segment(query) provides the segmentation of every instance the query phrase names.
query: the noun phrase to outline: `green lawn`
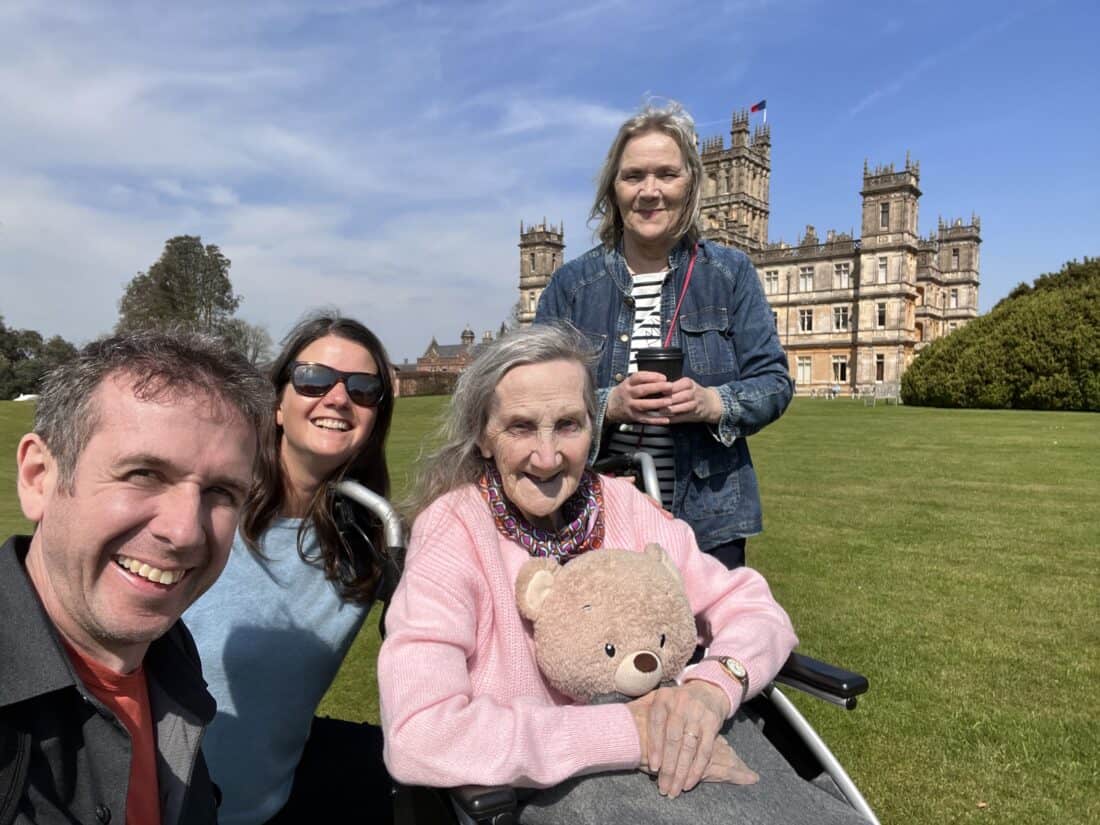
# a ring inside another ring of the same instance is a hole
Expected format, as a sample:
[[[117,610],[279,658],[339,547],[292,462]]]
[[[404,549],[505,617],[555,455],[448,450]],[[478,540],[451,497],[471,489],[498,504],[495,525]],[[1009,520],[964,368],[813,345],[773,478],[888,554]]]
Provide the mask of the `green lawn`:
[[[763,571],[795,622],[805,651],[861,671],[871,679],[872,691],[852,714],[811,700],[798,702],[851,772],[884,822],[1092,823],[1100,820],[1100,702],[1097,698],[1100,598],[1100,416],[1080,414],[934,410],[880,405],[872,409],[848,400],[798,400],[784,418],[751,440],[761,480],[767,531],[749,542],[749,563]],[[361,636],[325,702],[324,710],[347,718],[377,719],[373,664],[377,641],[373,620]],[[444,399],[400,399],[389,451],[397,493]],[[30,407],[0,402],[0,449],[11,450],[29,421]],[[13,495],[0,498],[0,515],[8,532],[22,527]]]

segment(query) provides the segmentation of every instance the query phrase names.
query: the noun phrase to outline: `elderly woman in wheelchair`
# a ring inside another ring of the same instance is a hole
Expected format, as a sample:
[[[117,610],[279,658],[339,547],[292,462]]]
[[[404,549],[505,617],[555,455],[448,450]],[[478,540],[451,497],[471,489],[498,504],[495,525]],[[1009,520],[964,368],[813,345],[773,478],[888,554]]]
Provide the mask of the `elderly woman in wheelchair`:
[[[691,530],[624,480],[597,475],[586,467],[596,423],[594,389],[586,340],[567,326],[538,326],[514,332],[485,347],[459,381],[444,427],[442,446],[423,462],[413,502],[415,518],[404,574],[390,606],[378,670],[387,765],[398,782],[437,787],[508,784],[527,788],[520,822],[706,822],[845,823],[866,821],[843,801],[800,778],[766,740],[744,702],[770,684],[797,642],[788,618],[759,574],[747,568],[731,570],[699,551]],[[707,656],[686,670],[679,683],[626,703],[577,706],[555,691],[539,673],[529,626],[517,610],[514,587],[519,568],[534,555],[566,562],[579,554],[616,546],[640,552],[650,542],[661,544],[679,570],[707,647]]]

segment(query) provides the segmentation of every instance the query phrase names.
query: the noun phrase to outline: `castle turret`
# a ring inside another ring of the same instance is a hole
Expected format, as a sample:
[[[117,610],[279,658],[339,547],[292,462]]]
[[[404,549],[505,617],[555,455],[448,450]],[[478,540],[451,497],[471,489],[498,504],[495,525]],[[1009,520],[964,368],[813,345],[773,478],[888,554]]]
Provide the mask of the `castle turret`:
[[[749,114],[747,110],[742,109],[733,113],[731,120],[731,146],[734,148],[747,146],[749,137]]]
[[[938,261],[943,287],[944,319],[948,326],[948,332],[977,317],[978,313],[980,218],[973,213],[968,223],[961,218],[945,221],[941,217],[938,222],[937,239],[939,247]]]
[[[538,301],[552,274],[563,263],[564,241],[563,225],[553,226],[543,219],[542,223],[526,227],[520,222],[520,271],[518,323],[523,327],[533,322]]]
[[[707,238],[740,248],[749,253],[759,252],[767,246],[770,208],[770,127],[762,126],[753,130],[750,142],[749,113],[743,109],[733,113],[731,120],[731,145],[727,149],[721,136],[702,139],[699,143],[703,169],[701,212],[704,234]]]
[[[918,239],[918,200],[921,195],[919,184],[920,171],[918,162],[912,163],[907,152],[904,170],[897,172],[893,164],[881,165],[870,170],[865,160],[861,194],[863,198],[862,237],[865,245],[876,245],[876,241],[886,244],[907,243],[915,245]]]

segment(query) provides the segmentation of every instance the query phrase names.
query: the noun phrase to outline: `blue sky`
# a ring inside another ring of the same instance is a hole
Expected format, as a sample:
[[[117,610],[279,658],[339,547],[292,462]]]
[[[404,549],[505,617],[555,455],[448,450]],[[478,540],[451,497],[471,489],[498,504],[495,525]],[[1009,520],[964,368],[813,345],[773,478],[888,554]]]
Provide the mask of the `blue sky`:
[[[594,176],[618,123],[652,94],[681,100],[693,114],[702,137],[728,133],[731,111],[767,97],[773,147],[770,239],[794,242],[808,223],[823,231],[858,229],[862,162],[902,164],[907,150],[921,165],[920,229],[926,235],[940,217],[982,217],[982,311],[1020,282],[1057,268],[1069,258],[1100,254],[1100,57],[1100,12],[1094,2],[859,3],[818,0],[669,3],[652,0],[387,2],[88,2],[0,0],[0,311],[7,324],[84,341],[112,328],[124,283],[156,261],[167,237],[197,233],[229,256],[243,316],[280,337],[306,308],[332,304],[376,329],[397,360],[416,357],[432,336],[453,343],[466,323],[479,332],[499,327],[517,297],[519,221],[565,221],[568,258],[592,246],[586,222]]]

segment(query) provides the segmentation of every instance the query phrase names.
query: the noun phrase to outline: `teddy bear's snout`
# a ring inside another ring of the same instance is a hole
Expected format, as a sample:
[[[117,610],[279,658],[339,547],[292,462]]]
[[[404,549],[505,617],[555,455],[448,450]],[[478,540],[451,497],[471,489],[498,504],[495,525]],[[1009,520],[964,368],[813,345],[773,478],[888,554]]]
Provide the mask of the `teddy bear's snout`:
[[[615,674],[614,682],[616,690],[628,696],[641,696],[656,687],[663,677],[663,669],[659,658],[653,653],[649,651],[641,651],[626,655],[619,664]]]

